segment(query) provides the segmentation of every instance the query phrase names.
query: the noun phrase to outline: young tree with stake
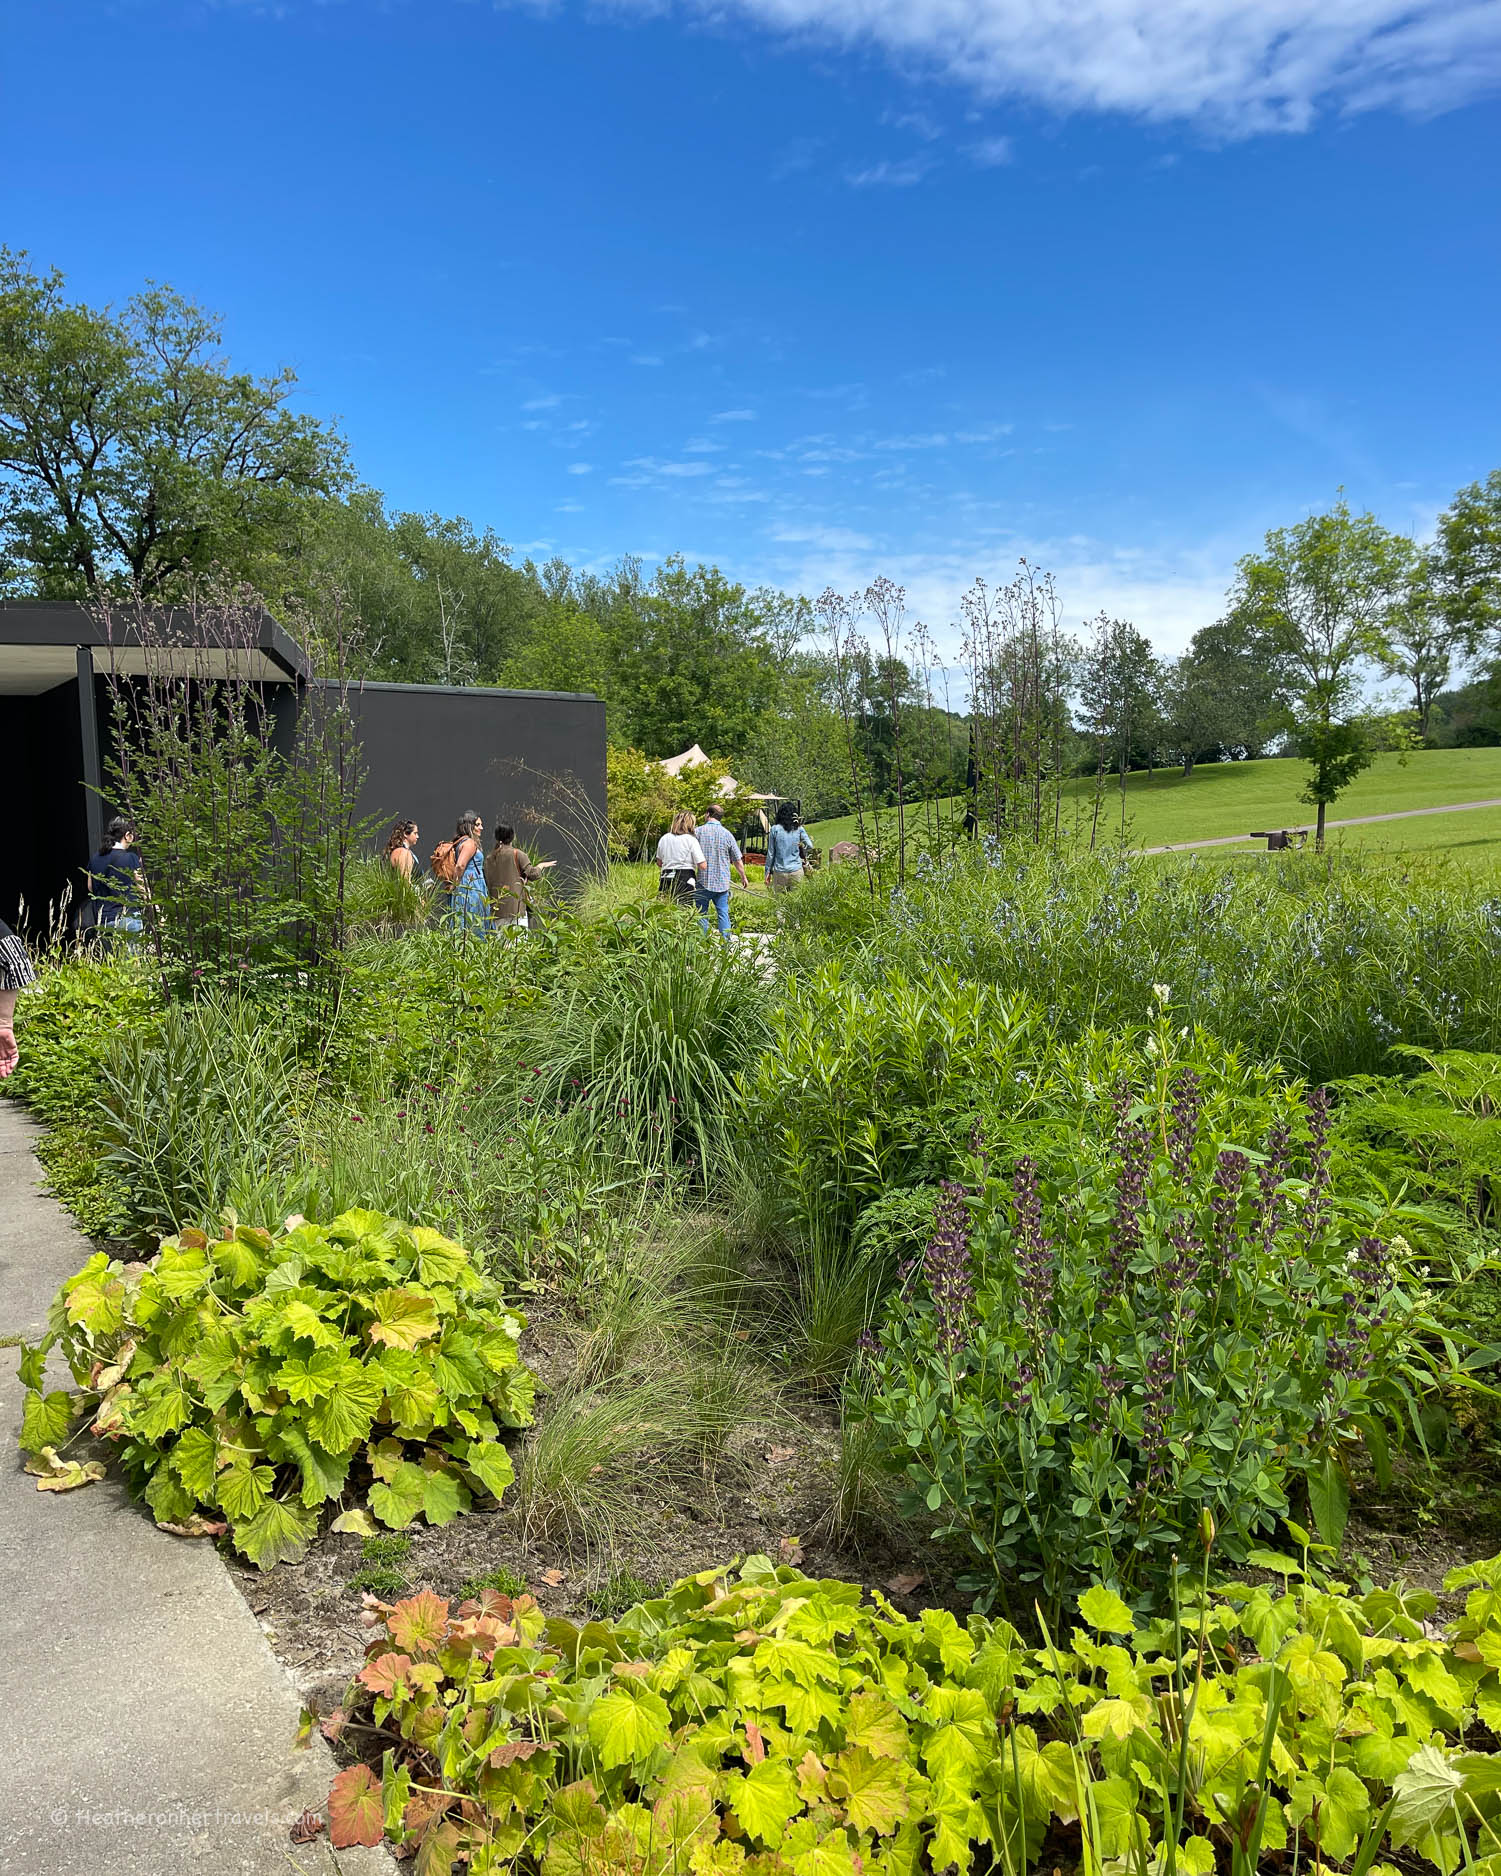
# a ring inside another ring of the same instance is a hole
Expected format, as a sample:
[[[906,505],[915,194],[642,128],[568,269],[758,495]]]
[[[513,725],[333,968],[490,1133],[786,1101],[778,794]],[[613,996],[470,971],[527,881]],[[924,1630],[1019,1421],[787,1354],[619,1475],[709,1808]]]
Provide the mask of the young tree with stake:
[[[1262,636],[1284,679],[1300,750],[1310,764],[1310,777],[1301,798],[1317,809],[1316,847],[1323,848],[1327,807],[1369,763],[1373,753],[1356,718],[1361,668],[1379,653],[1381,627],[1410,556],[1411,544],[1385,530],[1370,513],[1353,517],[1343,497],[1327,512],[1267,533],[1263,553],[1242,558],[1233,595],[1234,609]]]

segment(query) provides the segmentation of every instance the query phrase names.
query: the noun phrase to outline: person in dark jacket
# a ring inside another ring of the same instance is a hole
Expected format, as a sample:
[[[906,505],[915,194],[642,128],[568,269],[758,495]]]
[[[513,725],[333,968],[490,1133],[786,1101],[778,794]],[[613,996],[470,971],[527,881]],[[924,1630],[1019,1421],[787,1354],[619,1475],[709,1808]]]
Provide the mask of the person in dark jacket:
[[[105,834],[105,845],[89,864],[91,902],[94,926],[118,933],[140,933],[144,927],[144,905],[148,896],[141,858],[135,847],[135,834],[125,817],[116,816],[108,824]]]

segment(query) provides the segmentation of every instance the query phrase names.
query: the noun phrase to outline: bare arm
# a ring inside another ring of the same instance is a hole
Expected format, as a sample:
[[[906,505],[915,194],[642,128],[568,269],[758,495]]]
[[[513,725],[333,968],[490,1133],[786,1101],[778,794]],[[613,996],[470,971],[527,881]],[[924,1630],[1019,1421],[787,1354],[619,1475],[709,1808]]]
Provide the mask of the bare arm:
[[[0,1080],[8,1077],[18,1065],[18,1053],[14,1035],[13,1022],[16,994],[14,990],[0,990]]]

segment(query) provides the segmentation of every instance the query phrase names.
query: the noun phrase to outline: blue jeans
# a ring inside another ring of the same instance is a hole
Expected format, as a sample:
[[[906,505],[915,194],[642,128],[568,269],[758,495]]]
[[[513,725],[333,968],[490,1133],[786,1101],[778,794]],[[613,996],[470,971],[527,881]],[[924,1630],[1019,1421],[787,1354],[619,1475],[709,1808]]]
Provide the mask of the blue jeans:
[[[695,891],[695,905],[701,916],[701,924],[706,933],[709,928],[708,911],[711,904],[715,908],[719,934],[727,938],[731,931],[729,908],[729,888],[713,891],[699,886]]]

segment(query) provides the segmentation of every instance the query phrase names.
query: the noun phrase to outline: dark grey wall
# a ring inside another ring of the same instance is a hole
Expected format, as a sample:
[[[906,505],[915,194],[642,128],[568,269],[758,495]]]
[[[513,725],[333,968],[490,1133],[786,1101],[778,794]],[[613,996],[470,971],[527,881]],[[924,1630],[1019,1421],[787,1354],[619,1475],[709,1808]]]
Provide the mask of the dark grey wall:
[[[557,860],[556,881],[571,881],[602,856],[605,819],[605,706],[597,698],[578,694],[367,684],[348,693],[363,747],[366,776],[360,812],[379,817],[382,840],[394,817],[414,818],[420,826],[419,854],[425,864],[438,842],[452,835],[458,814],[472,808],[484,816],[487,852],[498,821],[514,823],[520,842],[537,856]]]

